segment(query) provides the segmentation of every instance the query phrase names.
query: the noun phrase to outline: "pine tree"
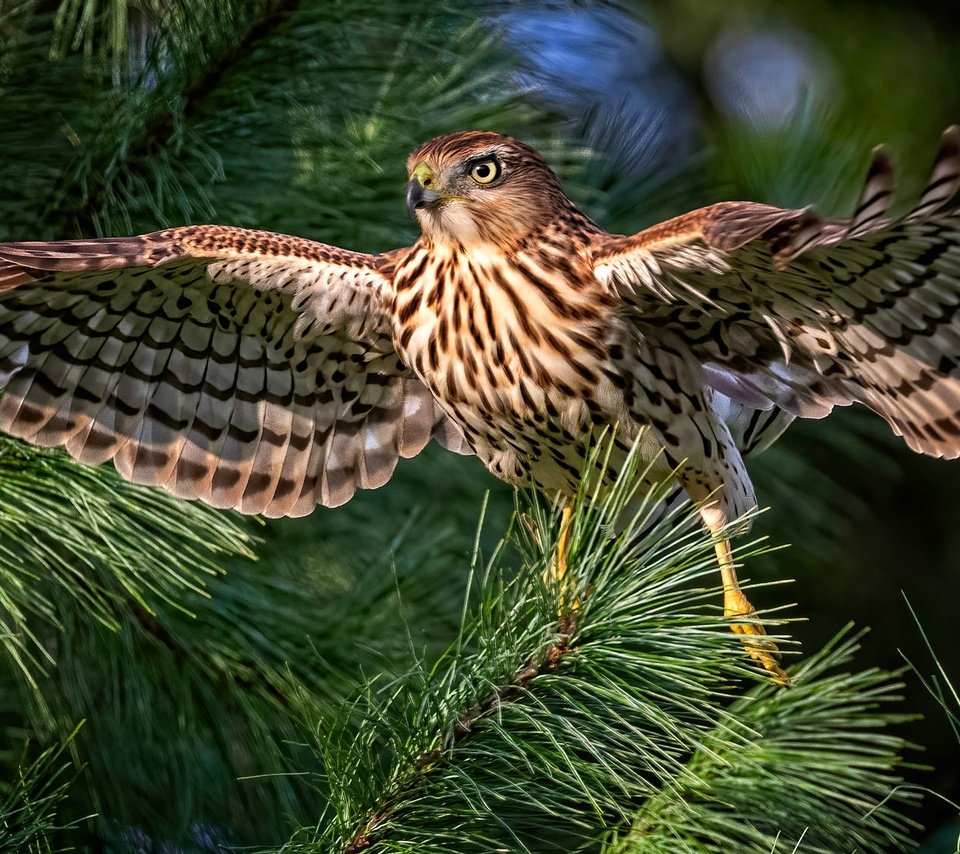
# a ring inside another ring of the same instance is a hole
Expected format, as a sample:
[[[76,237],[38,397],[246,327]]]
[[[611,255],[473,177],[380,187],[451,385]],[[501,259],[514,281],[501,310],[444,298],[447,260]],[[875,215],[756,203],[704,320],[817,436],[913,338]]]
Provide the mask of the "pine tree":
[[[10,782],[0,797],[0,848],[217,851],[240,844],[290,851],[788,851],[885,850],[906,844],[912,829],[897,789],[902,751],[897,676],[852,669],[858,636],[847,632],[794,669],[795,687],[783,692],[755,672],[720,615],[712,547],[688,512],[641,539],[610,533],[632,490],[629,476],[603,501],[585,483],[572,543],[580,589],[558,617],[558,593],[544,577],[557,532],[554,509],[491,481],[476,461],[431,452],[403,467],[387,488],[301,520],[260,524],[123,483],[114,475],[0,436],[0,686],[7,748],[0,756]],[[575,146],[559,142],[570,127],[515,92],[514,65],[485,10],[401,0],[375,10],[355,0],[115,0],[24,0],[0,6],[0,240],[134,233],[187,222],[215,221],[300,234],[363,250],[383,250],[414,238],[401,202],[405,152],[431,135],[478,126],[508,131],[541,145],[607,222],[637,228],[636,184],[614,180]],[[667,191],[648,184],[646,217],[657,214]],[[804,465],[781,451],[769,468]],[[703,186],[684,179],[693,206]]]

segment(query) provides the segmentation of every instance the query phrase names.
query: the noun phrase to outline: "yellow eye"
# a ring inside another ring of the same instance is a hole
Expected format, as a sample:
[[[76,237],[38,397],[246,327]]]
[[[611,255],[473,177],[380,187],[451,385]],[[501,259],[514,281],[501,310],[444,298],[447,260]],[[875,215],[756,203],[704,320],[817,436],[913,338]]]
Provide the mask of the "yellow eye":
[[[489,184],[496,180],[500,174],[500,167],[498,161],[492,158],[490,158],[475,163],[470,167],[469,174],[472,179],[477,183],[483,185]]]

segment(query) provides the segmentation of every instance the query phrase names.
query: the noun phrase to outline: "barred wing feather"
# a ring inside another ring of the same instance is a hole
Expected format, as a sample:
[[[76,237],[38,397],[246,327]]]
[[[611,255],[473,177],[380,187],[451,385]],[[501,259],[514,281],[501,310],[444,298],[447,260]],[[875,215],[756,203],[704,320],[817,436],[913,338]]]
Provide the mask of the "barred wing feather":
[[[858,402],[881,414],[914,451],[953,459],[960,455],[960,212],[946,207],[960,188],[960,128],[946,130],[929,183],[912,212],[895,220],[887,215],[893,194],[893,171],[883,151],[876,151],[854,216],[848,220],[825,220],[811,210],[786,210],[749,202],[720,203],[630,236],[608,238],[595,252],[596,275],[627,302],[636,323],[653,337],[665,330],[685,343],[704,365],[704,383],[749,406],[777,406],[800,417],[823,417],[835,406]]]
[[[392,345],[385,307],[389,284],[389,256],[370,256],[283,235],[217,226],[195,226],[130,238],[0,245],[0,430],[41,446],[63,446],[76,459],[93,464],[111,460],[124,478],[223,508],[275,516],[308,514],[318,503],[333,507],[350,499],[357,487],[374,488],[388,481],[399,458],[417,455],[434,435],[457,451],[462,440],[438,409],[431,394],[398,359]]]

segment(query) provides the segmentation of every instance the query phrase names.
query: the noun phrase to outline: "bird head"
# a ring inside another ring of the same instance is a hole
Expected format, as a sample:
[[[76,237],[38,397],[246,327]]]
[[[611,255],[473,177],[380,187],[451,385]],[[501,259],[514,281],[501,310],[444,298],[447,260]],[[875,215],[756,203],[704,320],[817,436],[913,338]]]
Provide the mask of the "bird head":
[[[531,232],[548,224],[562,206],[570,206],[556,176],[535,150],[513,138],[492,132],[474,131],[439,137],[422,144],[407,158],[408,177],[407,204],[410,215],[416,218],[425,236],[432,241],[474,245],[480,243],[508,245],[518,242]]]

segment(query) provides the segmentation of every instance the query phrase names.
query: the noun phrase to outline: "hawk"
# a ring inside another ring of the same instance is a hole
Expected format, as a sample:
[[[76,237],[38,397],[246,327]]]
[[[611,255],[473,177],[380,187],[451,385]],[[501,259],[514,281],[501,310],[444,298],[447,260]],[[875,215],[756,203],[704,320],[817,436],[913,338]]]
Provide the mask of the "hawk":
[[[716,542],[726,613],[768,670],[783,675],[752,607],[737,583],[725,527],[757,503],[743,457],[769,444],[796,417],[821,418],[836,406],[860,403],[875,411],[917,452],[952,459],[960,453],[960,211],[947,207],[960,185],[960,128],[946,130],[930,181],[910,214],[891,219],[892,168],[881,150],[875,152],[858,206],[850,219],[825,219],[809,208],[792,210],[751,202],[717,203],[628,236],[607,233],[576,208],[540,154],[520,141],[492,132],[457,133],[427,141],[409,156],[407,204],[422,233],[411,247],[369,255],[287,235],[223,226],[187,226],[134,237],[0,244],[0,430],[37,445],[62,447],[83,463],[113,462],[122,477],[221,508],[273,517],[307,515],[317,504],[335,506],[390,479],[399,458],[417,455],[433,439],[454,452],[474,454],[499,478],[566,499],[575,493],[593,430],[617,424],[616,445],[600,476],[614,478],[636,439],[651,483],[669,476],[695,501]]]

